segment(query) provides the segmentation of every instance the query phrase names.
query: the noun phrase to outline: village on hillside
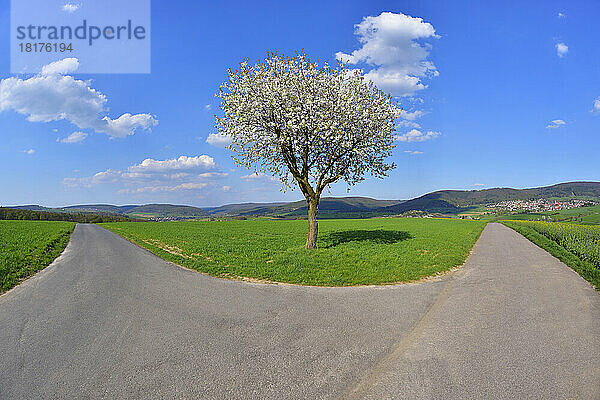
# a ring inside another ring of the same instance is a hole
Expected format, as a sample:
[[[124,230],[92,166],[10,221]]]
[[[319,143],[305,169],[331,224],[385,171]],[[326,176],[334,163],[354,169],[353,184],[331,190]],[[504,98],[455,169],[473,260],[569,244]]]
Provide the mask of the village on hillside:
[[[521,200],[503,201],[489,206],[489,208],[504,212],[527,211],[558,211],[562,210],[596,205],[596,202],[585,200],[577,200],[577,199],[562,201],[551,201],[544,199],[538,199],[536,200]]]

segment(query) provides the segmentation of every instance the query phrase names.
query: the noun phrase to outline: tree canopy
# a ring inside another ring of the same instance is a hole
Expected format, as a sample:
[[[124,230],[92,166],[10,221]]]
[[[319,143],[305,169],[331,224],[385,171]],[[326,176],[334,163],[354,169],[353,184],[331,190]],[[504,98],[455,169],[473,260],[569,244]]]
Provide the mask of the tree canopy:
[[[316,215],[321,194],[326,187],[340,179],[351,186],[363,180],[366,174],[381,178],[396,165],[385,161],[391,154],[394,147],[395,120],[400,110],[390,96],[365,79],[360,70],[349,70],[340,62],[335,68],[326,63],[322,66],[310,60],[302,51],[292,58],[269,52],[266,59],[255,65],[249,65],[247,60],[242,61],[238,70],[228,70],[228,81],[221,86],[219,94],[223,116],[217,117],[216,126],[220,133],[230,138],[235,161],[259,174],[266,173],[276,177],[282,182],[284,190],[297,184],[309,204],[308,220],[313,220],[316,231]],[[309,223],[309,240],[306,247],[315,247],[316,232],[311,242],[312,225]]]

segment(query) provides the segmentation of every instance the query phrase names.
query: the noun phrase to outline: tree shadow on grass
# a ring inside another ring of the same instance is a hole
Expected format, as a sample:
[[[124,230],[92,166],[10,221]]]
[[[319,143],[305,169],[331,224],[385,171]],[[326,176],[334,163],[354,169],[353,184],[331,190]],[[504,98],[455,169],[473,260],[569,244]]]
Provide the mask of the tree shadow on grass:
[[[337,231],[326,234],[320,238],[323,244],[320,248],[330,248],[344,243],[368,241],[379,244],[391,244],[406,240],[413,238],[414,237],[407,232],[394,230],[383,230],[355,230]]]

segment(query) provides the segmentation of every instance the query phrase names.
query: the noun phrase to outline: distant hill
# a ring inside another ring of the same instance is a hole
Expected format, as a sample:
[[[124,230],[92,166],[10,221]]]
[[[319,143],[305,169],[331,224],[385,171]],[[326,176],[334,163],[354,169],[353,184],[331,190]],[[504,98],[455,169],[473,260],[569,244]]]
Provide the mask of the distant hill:
[[[209,214],[217,216],[276,216],[285,217],[304,216],[307,212],[307,206],[305,200],[288,203],[250,203],[225,206],[207,210]],[[340,198],[326,197],[321,199],[319,206],[319,212],[322,217],[328,215],[361,217],[374,212],[383,207],[400,203],[403,200],[380,200],[364,197],[344,197]]]
[[[151,215],[159,217],[203,217],[207,216],[207,212],[204,209],[196,207],[183,205],[159,204],[148,204],[146,205],[136,206],[127,210],[126,213],[129,215]]]
[[[88,213],[100,213],[121,214],[125,214],[129,209],[137,207],[136,205],[126,206],[119,206],[104,204],[95,204],[91,205],[77,205],[53,208],[36,205],[8,206],[13,209],[18,209],[34,211],[61,212],[66,212],[73,213],[77,212]]]
[[[388,215],[396,215],[416,210],[432,213],[454,214],[466,211],[476,206],[485,205],[512,200],[519,200],[565,198],[600,199],[600,182],[571,182],[544,187],[525,189],[499,188],[467,191],[455,190],[445,190],[433,192],[408,201],[398,200],[379,200],[363,197],[322,198],[319,207],[319,215],[323,218],[332,217],[357,218]],[[213,209],[206,209],[210,215],[234,216],[277,216],[284,217],[305,216],[307,212],[307,207],[304,200],[290,203],[250,204],[229,205]]]
[[[465,191],[459,190],[443,190],[430,193],[411,200],[381,200],[365,197],[326,197],[321,199],[319,207],[319,217],[324,218],[363,218],[377,216],[396,215],[411,211],[421,211],[432,213],[454,214],[469,210],[476,206],[494,204],[502,201],[565,198],[594,199],[600,202],[600,182],[570,182],[544,187],[525,189],[501,188]],[[101,213],[109,215],[123,215],[132,217],[185,218],[230,217],[243,217],[262,216],[286,218],[304,217],[308,211],[304,200],[293,202],[253,203],[231,204],[215,207],[201,208],[192,206],[165,204],[128,205],[118,206],[106,204],[76,205],[59,208],[48,208],[37,205],[9,206],[14,209],[39,211],[79,213]]]
[[[162,204],[130,205],[119,206],[104,204],[76,205],[57,208],[50,208],[37,205],[11,206],[11,208],[39,211],[71,213],[103,213],[113,215],[122,215],[134,217],[167,217],[190,218],[217,217],[237,217],[266,216],[287,217],[304,216],[308,210],[305,201],[296,202],[252,203],[232,204],[216,207],[203,208],[181,205]],[[329,216],[359,217],[371,216],[377,209],[403,202],[399,200],[379,200],[363,197],[347,197],[339,198],[327,197],[320,200],[320,215],[324,217]]]
[[[118,206],[106,204],[93,204],[89,205],[77,205],[55,208],[44,207],[37,205],[15,206],[9,208],[36,211],[56,212],[71,213],[98,213],[110,215],[138,216],[155,217],[179,217],[183,218],[206,217],[207,213],[204,209],[196,207],[183,205],[159,204],[135,205],[130,205]]]
[[[33,211],[48,211],[53,209],[37,205],[24,205],[22,206],[10,206],[11,209],[13,209],[28,210]]]
[[[412,210],[419,210],[431,212],[452,213],[460,212],[474,206],[491,204],[503,201],[563,198],[593,198],[600,199],[600,182],[570,182],[544,187],[525,189],[499,188],[467,191],[453,190],[445,190],[433,192],[405,202],[401,204],[386,207],[380,210],[383,213],[401,213]]]
[[[77,212],[56,212],[37,210],[32,210],[24,208],[12,208],[0,207],[0,220],[26,220],[49,221],[66,221],[86,223],[117,222],[135,221],[137,220],[127,216],[103,213]]]
[[[133,205],[117,206],[113,205],[103,204],[94,204],[92,205],[77,205],[64,207],[55,209],[70,212],[102,212],[118,214],[127,214],[130,210],[139,206]]]
[[[248,211],[257,210],[267,207],[274,207],[289,204],[285,202],[274,202],[272,203],[251,203],[229,204],[222,206],[217,207],[203,208],[206,212],[212,215],[224,215],[235,214]]]

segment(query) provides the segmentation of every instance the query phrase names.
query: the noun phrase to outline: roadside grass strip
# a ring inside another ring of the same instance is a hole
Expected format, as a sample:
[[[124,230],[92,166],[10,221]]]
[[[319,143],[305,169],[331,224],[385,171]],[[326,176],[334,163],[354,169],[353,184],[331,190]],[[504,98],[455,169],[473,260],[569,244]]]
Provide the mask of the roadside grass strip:
[[[393,283],[414,281],[439,274],[463,264],[471,249],[483,230],[486,222],[449,219],[395,218],[355,220],[320,220],[319,226],[318,250],[305,250],[307,221],[293,220],[199,221],[108,223],[100,225],[174,263],[218,277],[267,281],[320,286],[344,286]]]
[[[582,225],[558,222],[518,221],[499,221],[508,227],[513,229],[566,264],[588,281],[600,291],[600,226]]]
[[[8,290],[50,264],[65,248],[76,224],[72,222],[28,221],[0,220],[0,293]]]

